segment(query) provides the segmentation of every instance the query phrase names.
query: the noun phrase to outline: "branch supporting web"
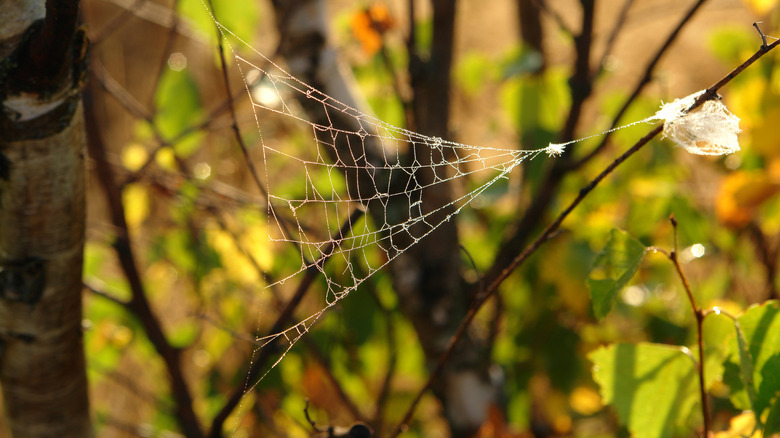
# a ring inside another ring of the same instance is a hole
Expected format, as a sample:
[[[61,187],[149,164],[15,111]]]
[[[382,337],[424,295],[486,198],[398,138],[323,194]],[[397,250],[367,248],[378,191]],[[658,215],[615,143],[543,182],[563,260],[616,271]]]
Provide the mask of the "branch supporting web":
[[[294,249],[297,262],[267,286],[276,287],[304,273],[317,274],[324,286],[324,304],[322,308],[285,330],[256,338],[259,347],[282,339],[286,345],[272,369],[326,311],[359,287],[364,281],[457,214],[499,180],[504,179],[523,162],[545,154],[552,157],[562,154],[566,146],[591,137],[538,149],[520,150],[468,145],[418,133],[386,123],[330,96],[296,78],[220,24],[212,15],[229,46],[245,85],[257,124],[263,165],[269,240]],[[697,93],[662,106],[653,116],[593,136],[641,123],[664,121],[664,135],[692,153],[714,155],[734,152],[739,149],[737,138],[739,120],[718,101],[711,101],[694,111],[688,113]],[[445,191],[445,202],[429,203],[425,193]],[[247,382],[248,390],[258,382]]]

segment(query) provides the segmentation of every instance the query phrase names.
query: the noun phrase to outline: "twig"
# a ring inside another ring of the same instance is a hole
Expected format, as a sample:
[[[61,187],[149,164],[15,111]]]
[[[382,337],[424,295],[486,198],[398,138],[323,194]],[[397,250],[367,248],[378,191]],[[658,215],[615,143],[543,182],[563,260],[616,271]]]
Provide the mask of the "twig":
[[[123,307],[127,308],[129,304],[128,302],[117,297],[111,294],[99,289],[96,287],[86,282],[82,282],[82,286],[94,294],[117,304]]]
[[[669,35],[664,43],[660,46],[655,55],[646,67],[643,76],[635,86],[631,94],[626,100],[613,118],[613,122],[609,129],[614,129],[619,123],[625,113],[647,84],[651,81],[653,72],[663,56],[671,46],[678,36],[683,28],[707,0],[698,0],[688,11]],[[607,132],[602,138],[601,142],[592,150],[577,161],[568,163],[567,170],[572,170],[580,168],[603,150],[611,137],[611,132]]]
[[[569,35],[574,35],[573,30],[566,24],[561,15],[554,10],[547,6],[546,2],[542,0],[531,0],[536,6],[538,8],[549,15],[556,23],[561,31]]]
[[[323,429],[317,426],[315,421],[311,419],[308,409],[309,409],[310,400],[307,398],[305,401],[304,414],[307,421],[312,427],[315,431],[319,432],[323,432],[328,430],[327,429]]]
[[[192,438],[199,438],[203,436],[198,419],[194,411],[190,391],[182,372],[180,351],[170,344],[162,331],[158,318],[154,314],[148,301],[138,268],[135,263],[132,246],[125,217],[125,210],[122,202],[121,189],[115,184],[113,172],[107,162],[104,145],[101,138],[89,90],[84,93],[84,103],[89,152],[95,162],[97,175],[105,193],[109,206],[109,213],[113,224],[117,230],[117,235],[113,246],[130,287],[132,297],[126,306],[141,323],[148,337],[165,364],[171,383],[171,388],[175,402],[175,416],[185,436]]]
[[[766,36],[765,36],[758,25],[758,24],[762,22],[754,22],[753,25],[756,29],[760,36],[762,40],[762,47],[766,47],[768,45]]]
[[[257,358],[252,361],[246,377],[247,385],[237,388],[231,395],[212,421],[211,429],[208,436],[214,438],[221,437],[222,426],[232,412],[238,405],[242,397],[253,387],[248,383],[255,380],[269,359],[276,352],[275,343],[264,347]],[[307,269],[293,296],[278,316],[269,333],[281,333],[289,323],[295,310],[300,303],[322,267],[330,257],[325,255]],[[328,247],[324,248],[322,253],[328,255],[332,254],[334,248],[344,237],[348,235],[353,225],[366,211],[360,209],[356,209],[332,238]]]
[[[411,419],[415,408],[424,394],[432,385],[473,319],[484,303],[493,295],[504,280],[558,230],[563,221],[595,187],[619,165],[629,157],[635,153],[662,131],[663,126],[659,125],[643,137],[628,150],[616,159],[586,186],[580,190],[578,195],[540,235],[517,256],[510,263],[492,282],[477,295],[468,313],[452,337],[426,382],[416,396],[391,436],[396,437]],[[714,97],[716,92],[757,60],[780,44],[780,39],[770,45],[759,49],[756,53],[729,73],[699,96],[688,111],[698,107],[708,99]]]
[[[152,125],[154,124],[153,115],[131,94],[118,82],[112,77],[99,60],[93,60],[90,64],[90,68],[91,76],[96,79],[103,89],[116,99],[119,104],[129,113],[136,118],[141,119]]]
[[[698,306],[694,297],[687,279],[678,260],[678,242],[677,222],[673,215],[670,220],[674,230],[674,245],[673,250],[668,256],[675,268],[678,275],[681,280],[692,308],[696,320],[698,351],[699,349],[699,359],[697,365],[699,377],[699,386],[702,405],[702,411],[704,422],[704,431],[703,435],[705,438],[709,437],[710,425],[710,411],[705,382],[705,375],[703,335],[703,323],[705,315]]]

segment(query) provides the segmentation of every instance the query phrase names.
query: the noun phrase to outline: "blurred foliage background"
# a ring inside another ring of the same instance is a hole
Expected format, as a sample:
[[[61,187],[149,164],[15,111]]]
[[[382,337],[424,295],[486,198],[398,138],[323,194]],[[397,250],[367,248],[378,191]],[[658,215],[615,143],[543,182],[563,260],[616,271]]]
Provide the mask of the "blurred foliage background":
[[[257,335],[265,335],[294,288],[291,284],[274,294],[264,287],[268,276],[298,262],[295,250],[266,241],[265,201],[256,188],[233,135],[217,49],[217,30],[199,0],[84,0],[81,9],[93,46],[89,94],[106,162],[92,158],[85,270],[86,297],[85,320],[92,403],[100,437],[179,436],[178,401],[172,394],[168,365],[147,334],[148,328],[127,306],[133,286],[117,252],[116,237],[125,233],[111,212],[97,168],[107,167],[117,188],[109,196],[120,196],[138,277],[167,342],[180,354],[178,364],[199,421],[207,428],[233,392],[244,387]],[[644,244],[672,250],[673,230],[668,219],[673,213],[679,224],[679,256],[701,308],[720,306],[737,315],[750,306],[778,296],[777,261],[780,230],[780,150],[776,130],[780,122],[780,71],[771,53],[722,91],[724,102],[742,121],[741,152],[727,157],[694,157],[659,138],[616,170],[564,223],[563,230],[504,283],[498,296],[482,310],[469,330],[490,341],[489,378],[501,388],[477,433],[481,437],[571,436],[627,436],[613,409],[604,405],[587,354],[606,343],[643,341],[694,346],[695,320],[671,263],[650,253],[605,320],[594,319],[586,283],[592,264],[616,227],[625,230]],[[386,437],[425,381],[429,367],[412,325],[399,311],[399,300],[387,275],[380,271],[328,314],[247,394],[225,424],[224,436],[309,436],[312,429],[304,417],[305,399],[310,400],[309,412],[319,425],[347,426],[362,420]],[[548,1],[538,16],[543,38],[539,47],[530,47],[522,34],[518,9],[523,0],[460,1],[457,11],[450,109],[451,139],[469,144],[527,149],[544,147],[560,133],[572,100],[568,81],[573,69],[575,42],[569,29],[579,32],[582,6],[575,0]],[[773,0],[711,0],[687,23],[621,121],[629,122],[651,116],[660,104],[707,87],[757,50],[761,41],[751,24],[757,20],[766,34],[774,35],[780,11]],[[432,10],[426,1],[327,1],[332,42],[355,77],[361,94],[376,117],[401,127],[407,122],[397,87],[404,83],[409,54],[404,40],[413,26],[421,49],[431,45]],[[693,2],[636,0],[623,12],[623,2],[596,2],[591,58],[598,71],[575,132],[578,138],[605,130],[653,56]],[[457,217],[464,278],[475,283],[485,274],[519,214],[535,197],[551,160],[536,159],[490,189]],[[214,1],[222,23],[261,52],[273,57],[279,37],[269,0]],[[650,129],[638,125],[614,134],[604,151],[564,178],[540,224],[547,224],[597,173]],[[405,436],[448,436],[450,431],[438,397],[425,395]],[[259,131],[238,71],[230,72],[239,129],[256,163]],[[710,385],[714,430],[726,431],[743,410],[730,397],[736,390],[722,377]],[[295,315],[305,317],[323,306],[322,282],[316,282]],[[684,424],[667,433],[691,437],[701,426],[701,412],[691,408]],[[268,127],[261,127],[305,148],[308,135],[283,126]],[[578,146],[573,154],[582,158],[598,143],[598,138]],[[408,23],[408,5],[416,6],[415,23]]]

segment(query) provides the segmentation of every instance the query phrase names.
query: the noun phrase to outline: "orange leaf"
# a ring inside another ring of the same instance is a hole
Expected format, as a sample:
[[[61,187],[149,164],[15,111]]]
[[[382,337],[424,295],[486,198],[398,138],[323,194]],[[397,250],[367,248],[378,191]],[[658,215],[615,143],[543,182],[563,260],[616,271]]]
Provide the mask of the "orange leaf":
[[[728,175],[721,184],[715,207],[718,219],[727,226],[740,227],[747,225],[755,216],[757,208],[765,201],[777,193],[780,189],[780,185],[771,179],[768,174],[742,171],[737,171]]]
[[[360,42],[363,50],[367,55],[372,56],[380,50],[383,44],[383,34],[394,27],[395,23],[386,5],[381,2],[377,2],[366,8],[361,10],[353,15],[351,19],[351,28],[356,40]]]

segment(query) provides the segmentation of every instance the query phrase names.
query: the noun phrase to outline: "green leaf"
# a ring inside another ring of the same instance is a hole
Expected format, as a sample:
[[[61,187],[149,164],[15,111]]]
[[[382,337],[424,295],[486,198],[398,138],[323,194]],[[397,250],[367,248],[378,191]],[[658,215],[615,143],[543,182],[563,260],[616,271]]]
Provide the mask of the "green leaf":
[[[713,32],[710,37],[709,46],[714,55],[722,61],[726,63],[732,63],[736,60],[743,59],[746,52],[751,54],[754,50],[756,35],[753,29],[749,29],[743,26],[739,27],[731,27],[718,29]]]
[[[594,314],[601,320],[608,313],[621,289],[628,283],[638,268],[647,250],[643,244],[624,231],[613,229],[610,234],[610,238],[604,249],[597,257],[587,282],[593,303]]]
[[[245,41],[249,42],[257,27],[260,16],[259,10],[256,2],[244,2],[232,0],[213,0],[217,20],[232,32]],[[183,0],[179,3],[178,10],[181,15],[189,19],[195,28],[199,30],[213,48],[216,44],[217,27],[204,6],[201,0]]]
[[[498,76],[496,69],[495,62],[485,55],[479,52],[470,52],[463,55],[455,67],[455,76],[456,82],[468,95],[473,96],[477,95],[482,89],[486,82],[493,80]]]
[[[168,340],[173,347],[180,348],[185,348],[193,344],[200,333],[200,331],[197,320],[193,319],[187,319],[189,320],[182,321],[177,324],[168,331]]]
[[[636,345],[630,344],[615,344],[595,350],[587,356],[594,364],[593,375],[600,388],[604,401],[616,409],[620,422],[628,427],[634,437],[641,438],[670,437],[675,427],[685,423],[698,399],[696,371],[693,360],[684,352],[683,348],[657,344],[641,343]]]
[[[753,364],[753,359],[749,349],[749,345],[741,328],[737,322],[735,326],[736,331],[737,347],[739,355],[739,360],[740,376],[749,401],[749,406],[757,416],[756,420],[759,421],[758,414],[759,412],[755,410],[756,395],[753,380],[753,375],[754,371]]]
[[[202,118],[202,110],[198,88],[187,70],[177,71],[166,69],[161,78],[155,96],[155,104],[158,109],[154,120],[157,127],[165,140],[170,141],[174,140],[184,131],[192,126]],[[192,134],[177,140],[173,147],[178,156],[185,158],[193,153],[200,146],[202,134]]]
[[[567,77],[563,71],[553,70],[542,76],[516,76],[505,81],[501,88],[501,104],[505,113],[522,133],[544,130],[555,132],[560,128],[563,115],[570,101],[567,84]],[[525,148],[535,148],[547,146],[546,144],[524,144]],[[528,141],[527,137],[524,133],[524,141]]]
[[[769,414],[766,420],[766,428],[764,432],[764,436],[769,436],[772,434],[780,433],[780,395],[775,400],[770,408]]]
[[[731,352],[731,347],[735,340],[735,333],[733,320],[725,315],[719,314],[709,314],[703,323],[703,336],[705,352],[705,371],[706,383],[708,390],[716,382],[722,382],[724,378],[725,367],[725,363]]]
[[[773,407],[780,392],[780,302],[772,300],[750,308],[738,318],[737,333],[737,342],[732,343],[731,367],[737,366],[740,371],[738,378],[742,380],[735,383],[735,373],[730,374],[726,382],[732,389],[731,400],[737,408],[753,410],[757,419],[766,418],[766,426],[770,425],[768,418],[763,416],[769,411],[769,417],[776,418],[778,408]]]

